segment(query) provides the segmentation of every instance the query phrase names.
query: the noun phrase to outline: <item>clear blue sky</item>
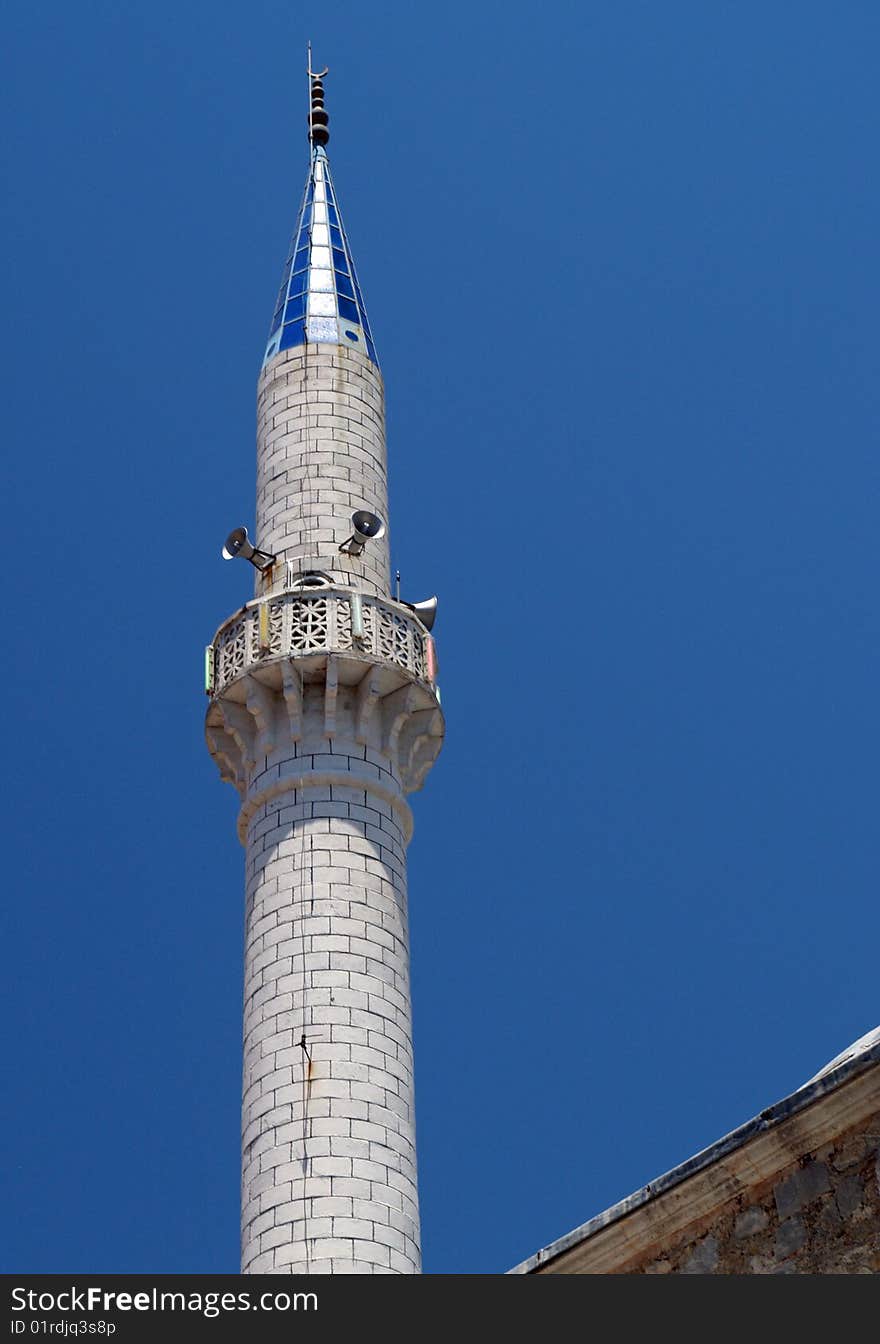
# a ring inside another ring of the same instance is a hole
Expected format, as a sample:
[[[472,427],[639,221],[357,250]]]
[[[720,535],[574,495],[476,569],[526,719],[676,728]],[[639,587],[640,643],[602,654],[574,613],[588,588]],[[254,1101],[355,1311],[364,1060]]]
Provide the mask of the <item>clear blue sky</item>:
[[[411,4],[178,3],[146,6],[51,1],[6,8],[2,102],[7,200],[2,214],[5,672],[3,949],[2,1270],[237,1272],[243,856],[233,829],[237,803],[203,746],[202,649],[219,623],[250,594],[247,566],[223,566],[217,551],[230,526],[253,521],[255,382],[306,167],[304,43],[330,68],[331,159],[387,382],[393,559],[411,601],[439,592],[438,642],[448,742],[416,806],[410,862],[420,1175],[426,1271],[500,1272],[718,1138],[799,1085],[878,1020],[878,269],[877,88],[880,18],[876,4],[709,0]]]

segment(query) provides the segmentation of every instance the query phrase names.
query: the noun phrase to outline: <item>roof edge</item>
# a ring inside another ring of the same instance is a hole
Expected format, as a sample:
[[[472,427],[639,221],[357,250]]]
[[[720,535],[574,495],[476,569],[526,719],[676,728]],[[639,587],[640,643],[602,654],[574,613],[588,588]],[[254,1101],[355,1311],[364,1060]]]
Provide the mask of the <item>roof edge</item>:
[[[625,1217],[742,1146],[749,1140],[801,1112],[880,1062],[880,1041],[858,1054],[848,1059],[837,1067],[821,1074],[697,1154],[535,1253],[506,1272],[510,1274],[526,1274],[536,1271],[586,1239]]]

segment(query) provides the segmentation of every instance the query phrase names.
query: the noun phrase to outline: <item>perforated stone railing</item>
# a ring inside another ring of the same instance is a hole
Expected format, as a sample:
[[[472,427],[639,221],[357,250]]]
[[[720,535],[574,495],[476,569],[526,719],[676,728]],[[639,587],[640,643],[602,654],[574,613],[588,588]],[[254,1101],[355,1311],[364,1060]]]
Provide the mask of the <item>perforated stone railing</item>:
[[[207,691],[215,696],[251,668],[272,659],[324,653],[350,653],[394,664],[421,681],[433,682],[433,653],[430,637],[417,619],[408,615],[399,605],[343,590],[325,588],[317,591],[283,593],[253,602],[222,625],[208,649]],[[356,634],[358,601],[360,605],[360,634]]]

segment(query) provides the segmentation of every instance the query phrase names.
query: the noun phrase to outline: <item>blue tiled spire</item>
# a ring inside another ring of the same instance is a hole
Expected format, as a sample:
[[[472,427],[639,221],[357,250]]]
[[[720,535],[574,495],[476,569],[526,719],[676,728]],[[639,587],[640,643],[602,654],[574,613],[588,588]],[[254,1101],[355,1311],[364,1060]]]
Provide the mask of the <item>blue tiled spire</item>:
[[[327,155],[322,145],[316,143],[311,150],[311,167],[297,224],[294,231],[271,326],[263,364],[267,363],[280,351],[312,342],[339,344],[362,350],[378,365],[374,343],[331,178]]]

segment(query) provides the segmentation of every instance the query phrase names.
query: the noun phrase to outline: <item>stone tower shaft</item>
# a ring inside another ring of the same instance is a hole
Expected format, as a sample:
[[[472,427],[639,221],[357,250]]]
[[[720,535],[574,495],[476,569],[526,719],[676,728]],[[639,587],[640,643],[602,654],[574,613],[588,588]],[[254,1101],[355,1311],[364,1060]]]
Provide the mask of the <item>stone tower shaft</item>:
[[[415,1143],[406,856],[413,823],[406,795],[422,786],[444,738],[433,639],[413,608],[391,598],[387,532],[351,547],[352,512],[363,509],[387,522],[384,390],[371,333],[329,171],[325,115],[311,144],[310,172],[272,323],[258,390],[256,543],[274,559],[256,572],[256,597],[221,626],[207,650],[207,742],[223,776],[242,797],[238,828],[246,853],[244,1044],[242,1132],[242,1272],[336,1273],[419,1272],[420,1248]]]
[[[258,423],[256,523],[260,546],[278,556],[274,583],[278,586],[311,571],[378,596],[391,596],[388,533],[368,544],[359,558],[338,549],[352,533],[351,514],[362,508],[388,520],[383,382],[377,366],[361,352],[343,346],[305,345],[276,355],[260,374],[258,390]]]

